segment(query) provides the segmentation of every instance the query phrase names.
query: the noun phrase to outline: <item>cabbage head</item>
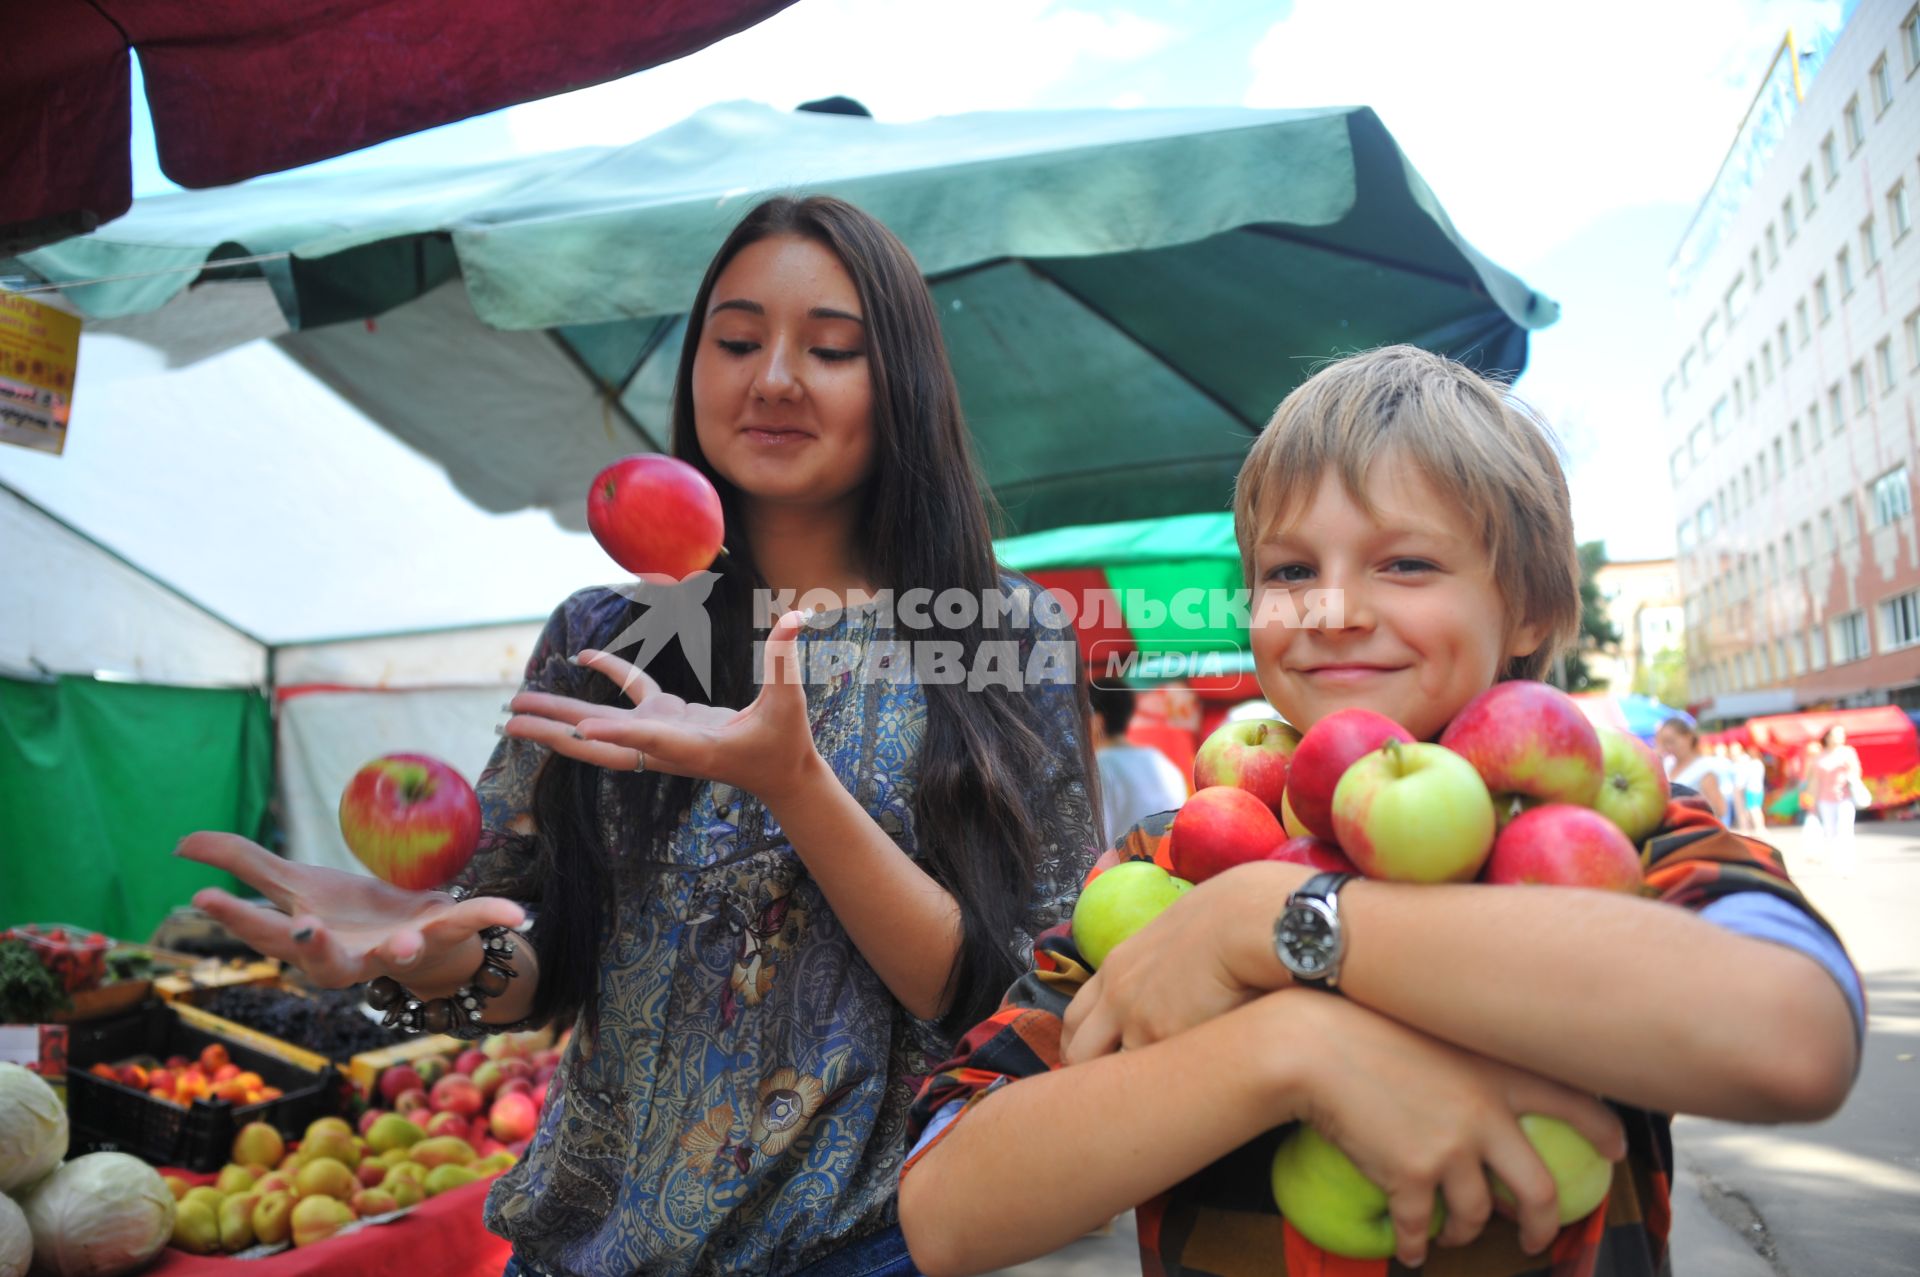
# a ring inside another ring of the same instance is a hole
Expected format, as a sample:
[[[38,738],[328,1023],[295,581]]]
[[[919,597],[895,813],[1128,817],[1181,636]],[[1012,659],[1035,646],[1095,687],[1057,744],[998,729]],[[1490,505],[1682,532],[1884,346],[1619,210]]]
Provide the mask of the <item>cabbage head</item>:
[[[67,1111],[50,1086],[35,1074],[17,1064],[0,1062],[0,1194],[22,1191],[55,1167],[67,1153],[69,1131]]]
[[[30,1229],[24,1214],[11,1198],[0,1194],[0,1277],[22,1277],[27,1272],[33,1256],[33,1247]]]
[[[37,1264],[55,1277],[117,1277],[141,1268],[168,1243],[174,1226],[175,1200],[159,1173],[137,1157],[117,1152],[96,1152],[63,1164],[38,1183],[23,1203],[33,1237]]]

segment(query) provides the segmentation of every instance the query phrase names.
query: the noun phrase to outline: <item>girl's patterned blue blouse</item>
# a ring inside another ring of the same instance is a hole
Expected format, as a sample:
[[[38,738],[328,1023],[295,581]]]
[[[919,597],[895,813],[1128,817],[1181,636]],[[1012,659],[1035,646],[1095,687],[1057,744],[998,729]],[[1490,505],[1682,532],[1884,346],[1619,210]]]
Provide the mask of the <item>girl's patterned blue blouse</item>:
[[[486,1226],[511,1241],[523,1266],[548,1273],[684,1275],[789,1272],[892,1224],[908,1109],[919,1083],[954,1045],[935,1025],[902,1009],[847,935],[778,826],[751,794],[703,781],[644,890],[622,891],[599,971],[599,1038],[573,1033],[526,1157],[499,1179],[487,1198]],[[912,799],[927,706],[919,683],[887,668],[908,659],[882,606],[862,605],[814,618],[800,636],[814,743],[842,783],[909,857],[919,854]],[[1099,848],[1081,758],[1082,724],[1072,683],[1072,631],[1033,625],[1020,647],[1020,669],[1044,666],[1068,680],[1025,684],[1042,701],[1051,762],[1030,784],[1029,806],[1043,831],[1042,858],[1025,930],[1004,940],[1024,963],[1037,934],[1061,920]],[[470,890],[538,903],[540,892],[525,840],[497,836],[529,831],[533,780],[549,751],[532,743],[504,737],[478,784],[488,837],[459,881]],[[527,668],[526,689],[576,695],[586,674],[568,661],[581,648],[607,648],[627,606],[622,596],[598,588],[573,595],[549,619]],[[645,856],[644,836],[609,816],[603,834],[618,857]],[[829,650],[840,673],[821,682],[813,658]],[[602,776],[602,813],[618,811],[609,772]],[[1006,590],[1032,592],[1031,582],[1008,577]]]

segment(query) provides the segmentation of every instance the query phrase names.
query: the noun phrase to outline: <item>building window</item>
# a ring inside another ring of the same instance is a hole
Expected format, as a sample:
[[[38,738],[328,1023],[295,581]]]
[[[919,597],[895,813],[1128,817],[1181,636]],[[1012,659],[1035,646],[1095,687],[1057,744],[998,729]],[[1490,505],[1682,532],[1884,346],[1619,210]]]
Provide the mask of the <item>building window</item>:
[[[1903,322],[1903,330],[1909,369],[1920,369],[1920,309],[1909,314]]]
[[[1716,527],[1714,511],[1712,503],[1708,502],[1702,504],[1697,513],[1696,517],[1699,540],[1703,543],[1709,542],[1713,536]]]
[[[1862,249],[1863,269],[1870,271],[1879,262],[1879,252],[1875,219],[1870,217],[1860,226],[1860,241]]]
[[[1854,497],[1850,494],[1841,499],[1837,507],[1838,511],[1839,533],[1842,544],[1853,544],[1858,537],[1858,524]]]
[[[1709,317],[1702,329],[1701,345],[1704,356],[1710,361],[1721,345],[1721,315],[1717,312]]]
[[[1728,411],[1728,398],[1722,395],[1714,404],[1709,414],[1709,420],[1713,440],[1717,442],[1725,437],[1729,427],[1730,415]]]
[[[1882,527],[1912,514],[1911,494],[1907,465],[1903,463],[1874,481],[1872,488],[1874,527]]]
[[[1782,319],[1777,329],[1777,342],[1780,354],[1780,363],[1783,369],[1791,362],[1791,348],[1788,338],[1788,329],[1786,321]]]
[[[1880,390],[1883,397],[1891,394],[1894,389],[1895,365],[1891,347],[1891,338],[1880,340],[1876,347],[1876,370],[1880,384]]]
[[[1784,571],[1789,577],[1796,571],[1795,550],[1795,544],[1791,532],[1783,538],[1780,548]]]
[[[1900,26],[1900,30],[1907,74],[1912,75],[1916,70],[1920,70],[1920,5],[1907,13]]]
[[[1825,135],[1820,144],[1819,153],[1823,180],[1826,186],[1830,188],[1838,181],[1838,159],[1834,135],[1830,132]]]
[[[1707,446],[1706,433],[1706,424],[1702,422],[1693,427],[1689,434],[1688,448],[1691,462],[1697,464],[1704,460]]]
[[[1755,362],[1751,359],[1747,362],[1746,371],[1746,396],[1749,403],[1757,403],[1759,384]]]
[[[1774,361],[1772,344],[1770,340],[1762,343],[1760,365],[1763,384],[1772,385],[1774,378]]]
[[[1876,118],[1883,114],[1891,104],[1892,96],[1891,78],[1887,61],[1884,55],[1874,63],[1870,73],[1870,82]]]
[[[1742,467],[1742,494],[1740,499],[1743,506],[1750,508],[1754,498],[1754,486],[1752,468],[1750,464]]]
[[[1840,385],[1836,382],[1829,388],[1828,399],[1828,413],[1831,431],[1836,434],[1844,429],[1843,397]]]
[[[1729,330],[1736,323],[1744,309],[1746,303],[1748,288],[1746,274],[1736,275],[1724,296],[1723,305]]]
[[[1812,524],[1810,520],[1804,520],[1800,529],[1800,546],[1802,563],[1808,566],[1812,565],[1814,557]]]
[[[1912,646],[1920,642],[1920,591],[1910,591],[1880,603],[1880,628],[1884,650],[1891,651]]]
[[[1776,436],[1772,443],[1773,471],[1773,480],[1776,485],[1784,483],[1784,450],[1783,441],[1780,436]],[[1797,435],[1798,425],[1796,421],[1794,428]]]
[[[1849,156],[1858,151],[1864,140],[1864,134],[1858,98],[1857,95],[1848,100],[1843,110],[1843,126]]]
[[[1676,542],[1678,550],[1683,556],[1692,550],[1692,521],[1682,521],[1676,528]]]
[[[1873,654],[1865,612],[1856,609],[1839,617],[1830,623],[1832,663],[1838,665],[1865,658]]]
[[[1790,424],[1789,428],[1791,443],[1792,459],[1797,466],[1804,460],[1803,440],[1800,422],[1796,420]]]
[[[1805,670],[1805,639],[1803,634],[1794,636],[1787,646],[1791,676],[1797,677],[1803,674]]]
[[[1850,249],[1843,246],[1836,256],[1836,269],[1840,290],[1843,298],[1851,295],[1854,290],[1855,284],[1852,268]]]
[[[1767,262],[1767,269],[1772,270],[1778,267],[1779,261],[1778,235],[1775,225],[1770,222],[1766,227],[1764,233],[1764,240]]]
[[[1818,401],[1809,403],[1807,416],[1809,431],[1812,441],[1812,448],[1817,451],[1820,446],[1822,438],[1820,429]],[[1801,459],[1797,454],[1795,459],[1797,463]]]
[[[1869,385],[1865,362],[1854,363],[1850,370],[1850,387],[1857,414],[1864,414],[1869,408]]]
[[[1894,242],[1899,242],[1911,228],[1911,212],[1904,180],[1894,185],[1887,197],[1887,208]]]
[[[1794,316],[1797,344],[1802,347],[1806,346],[1810,340],[1810,328],[1808,306],[1804,298],[1796,302]]]
[[[1686,460],[1685,447],[1674,450],[1670,457],[1669,467],[1671,480],[1677,485],[1685,476],[1686,470],[1685,462]]]
[[[1763,494],[1767,491],[1768,483],[1767,454],[1764,447],[1757,453],[1754,468],[1757,478],[1757,488]]]
[[[1782,221],[1786,241],[1789,245],[1797,238],[1798,220],[1791,194],[1784,199],[1781,209]]]
[[[1820,511],[1821,547],[1823,555],[1829,556],[1837,552],[1838,547],[1836,537],[1833,513],[1830,509]]]
[[[1769,582],[1777,582],[1779,578],[1779,566],[1776,546],[1768,545],[1766,553],[1766,575],[1765,579]]]
[[[1803,169],[1799,180],[1801,195],[1803,216],[1809,219],[1817,207],[1817,201],[1812,166],[1808,165]],[[1831,141],[1829,136],[1829,146]]]
[[[1814,285],[1814,298],[1816,314],[1820,323],[1824,325],[1832,318],[1831,298],[1827,278],[1824,274],[1816,278]]]
[[[1817,671],[1825,669],[1827,665],[1827,644],[1826,631],[1824,627],[1815,626],[1810,632],[1810,651],[1809,664],[1811,669]]]

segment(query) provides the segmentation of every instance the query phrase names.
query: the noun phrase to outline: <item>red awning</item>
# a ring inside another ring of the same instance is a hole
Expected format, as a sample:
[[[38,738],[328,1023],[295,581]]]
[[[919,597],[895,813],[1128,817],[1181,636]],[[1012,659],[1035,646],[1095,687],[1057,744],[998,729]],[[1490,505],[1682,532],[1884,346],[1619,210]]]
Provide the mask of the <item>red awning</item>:
[[[1868,777],[1904,774],[1920,765],[1920,737],[1911,718],[1899,707],[1885,706],[1869,708],[1834,710],[1752,718],[1745,725],[1755,745],[1785,761],[1804,751],[1808,742],[1820,739],[1831,728],[1838,725],[1846,730],[1848,743],[1856,749]]]
[[[304,165],[452,121],[617,78],[688,54],[767,18],[792,0],[256,0],[36,0],[8,7],[6,36],[0,47],[0,254],[87,230],[124,212],[131,201],[129,45],[139,54],[163,172],[182,187],[211,187]]]

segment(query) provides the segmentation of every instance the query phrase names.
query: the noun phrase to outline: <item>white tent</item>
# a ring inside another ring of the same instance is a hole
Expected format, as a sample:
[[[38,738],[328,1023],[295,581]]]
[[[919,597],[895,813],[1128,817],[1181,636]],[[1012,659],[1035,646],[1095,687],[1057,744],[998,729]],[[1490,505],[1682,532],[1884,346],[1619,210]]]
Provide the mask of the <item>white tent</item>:
[[[279,694],[276,784],[290,855],[309,862],[352,866],[332,812],[348,777],[367,759],[398,748],[433,752],[475,778],[492,747],[502,701],[519,682],[542,619],[571,590],[620,576],[589,536],[564,530],[543,510],[488,514],[464,497],[442,469],[367,420],[266,341],[256,340],[182,367],[131,338],[90,329],[83,337],[77,390],[64,456],[0,446],[0,669],[20,677],[83,674],[166,685],[271,687]]]

